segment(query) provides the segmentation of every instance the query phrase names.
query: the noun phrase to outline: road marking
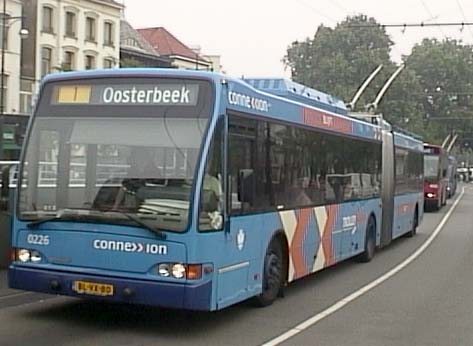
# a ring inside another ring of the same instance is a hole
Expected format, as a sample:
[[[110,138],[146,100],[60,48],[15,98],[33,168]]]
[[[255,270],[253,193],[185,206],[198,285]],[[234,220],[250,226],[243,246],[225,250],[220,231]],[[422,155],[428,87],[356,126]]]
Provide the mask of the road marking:
[[[420,256],[431,244],[441,231],[455,209],[465,192],[465,187],[463,187],[461,193],[457,198],[450,209],[446,214],[430,236],[416,251],[401,263],[377,279],[366,285],[360,289],[343,298],[325,310],[315,315],[304,321],[277,337],[266,342],[261,346],[275,346],[280,344],[305,330],[334,313],[376,287],[385,281],[392,277],[403,269]]]
[[[22,293],[10,294],[5,296],[1,296],[0,299],[0,300],[4,300],[13,298],[21,296],[35,294],[31,292],[23,292]]]

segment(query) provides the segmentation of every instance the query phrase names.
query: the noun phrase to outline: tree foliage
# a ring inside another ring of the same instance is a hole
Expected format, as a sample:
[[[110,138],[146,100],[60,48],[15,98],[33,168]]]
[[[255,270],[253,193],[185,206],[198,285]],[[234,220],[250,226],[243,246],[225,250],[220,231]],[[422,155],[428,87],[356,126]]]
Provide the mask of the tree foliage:
[[[379,26],[373,18],[369,18],[363,15],[353,16],[340,23],[333,29],[320,25],[313,39],[307,39],[303,42],[293,42],[289,48],[284,59],[285,64],[290,67],[293,80],[334,95],[344,100],[349,100],[369,74],[381,64],[390,69],[393,65],[389,58],[390,49],[392,42],[383,28]],[[376,88],[381,86],[377,80],[365,94],[366,99],[374,98]],[[370,25],[370,27],[353,27],[359,25]],[[386,76],[386,72],[381,75]]]
[[[435,39],[424,39],[421,43],[416,45],[409,56],[405,58],[406,65],[416,73],[422,89],[418,99],[423,104],[425,111],[425,132],[429,140],[440,142],[452,130],[459,132],[473,132],[473,116],[472,112],[473,106],[473,51],[472,46],[463,44],[459,41],[447,39],[441,42]],[[469,120],[456,120],[456,118],[472,118]]]
[[[471,130],[473,138],[473,121],[465,121],[461,122],[454,120],[444,122],[436,121],[434,117],[472,117],[473,101],[473,56],[472,47],[455,40],[445,40],[441,42],[434,39],[426,39],[412,49],[412,53],[403,59],[406,67],[391,86],[383,98],[378,110],[392,123],[422,135],[426,141],[440,143],[451,130]],[[382,26],[378,25],[375,19],[362,15],[348,17],[334,28],[319,26],[313,38],[300,42],[293,42],[289,47],[283,61],[291,70],[292,77],[295,81],[334,95],[346,101],[350,100],[363,82],[378,65],[384,65],[383,71],[375,79],[357,104],[358,110],[374,100],[381,87],[398,66],[390,58],[392,42]]]

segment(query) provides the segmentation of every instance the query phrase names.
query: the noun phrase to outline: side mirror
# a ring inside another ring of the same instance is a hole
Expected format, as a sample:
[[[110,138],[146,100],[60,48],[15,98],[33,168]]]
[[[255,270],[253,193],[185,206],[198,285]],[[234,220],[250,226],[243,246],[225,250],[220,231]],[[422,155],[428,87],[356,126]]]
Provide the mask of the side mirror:
[[[1,180],[0,201],[0,210],[3,211],[8,211],[10,192],[10,171],[12,166],[7,166],[2,168],[1,173]]]
[[[251,169],[243,169],[239,171],[238,180],[238,201],[245,203],[253,204],[255,199],[255,193],[256,185],[254,171]]]

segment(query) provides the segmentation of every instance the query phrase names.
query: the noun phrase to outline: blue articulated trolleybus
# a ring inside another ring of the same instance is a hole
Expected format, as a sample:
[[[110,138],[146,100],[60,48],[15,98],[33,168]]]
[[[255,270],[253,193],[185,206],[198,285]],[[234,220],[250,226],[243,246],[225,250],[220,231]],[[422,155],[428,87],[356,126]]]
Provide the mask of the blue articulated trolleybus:
[[[375,249],[404,234],[413,235],[422,215],[422,142],[392,130],[384,121],[375,124],[348,116],[344,104],[333,97],[282,79],[238,80],[212,73],[193,71],[136,69],[57,74],[44,79],[35,113],[31,121],[22,156],[14,211],[12,262],[9,269],[9,285],[14,288],[56,294],[194,310],[217,310],[252,297],[261,305],[272,304],[285,284],[354,256],[366,261],[372,259]]]

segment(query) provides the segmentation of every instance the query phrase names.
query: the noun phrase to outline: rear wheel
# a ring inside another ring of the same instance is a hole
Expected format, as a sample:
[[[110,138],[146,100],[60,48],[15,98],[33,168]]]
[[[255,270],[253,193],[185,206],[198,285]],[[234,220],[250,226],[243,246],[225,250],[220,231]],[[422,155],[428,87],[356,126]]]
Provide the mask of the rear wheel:
[[[375,221],[373,217],[370,217],[367,224],[366,233],[365,246],[364,251],[359,257],[359,261],[362,262],[367,262],[371,261],[374,256],[376,245],[376,225]]]
[[[261,294],[255,298],[257,305],[262,307],[270,305],[276,300],[284,282],[283,271],[283,250],[281,242],[277,239],[273,239],[270,244],[265,255],[263,273],[263,289]]]
[[[413,219],[412,229],[406,234],[407,237],[411,237],[415,236],[417,232],[418,222],[418,211],[417,207],[416,207]]]

